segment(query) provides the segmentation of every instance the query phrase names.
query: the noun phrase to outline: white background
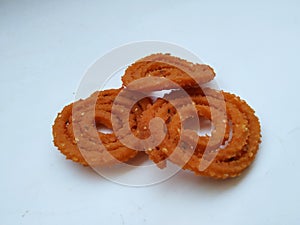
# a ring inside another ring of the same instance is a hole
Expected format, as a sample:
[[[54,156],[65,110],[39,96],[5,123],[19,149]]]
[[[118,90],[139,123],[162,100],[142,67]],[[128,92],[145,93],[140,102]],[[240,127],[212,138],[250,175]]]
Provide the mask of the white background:
[[[29,225],[78,224],[127,224],[131,225],[144,224],[242,224],[246,225],[261,224],[299,224],[300,190],[299,174],[300,166],[298,159],[300,155],[298,141],[300,136],[299,97],[300,1],[137,1],[30,1],[0,0],[0,89],[1,103],[0,107],[1,143],[0,172],[0,225],[24,224]],[[181,172],[166,182],[153,186],[141,188],[126,187],[107,181],[88,169],[66,160],[52,144],[51,126],[57,113],[68,103],[72,102],[83,74],[90,64],[113,48],[131,41],[156,40],[174,43],[194,52],[206,63],[214,67],[217,73],[217,82],[222,89],[238,94],[254,107],[262,123],[263,142],[254,165],[240,178],[223,181],[218,181],[197,177],[188,172]]]

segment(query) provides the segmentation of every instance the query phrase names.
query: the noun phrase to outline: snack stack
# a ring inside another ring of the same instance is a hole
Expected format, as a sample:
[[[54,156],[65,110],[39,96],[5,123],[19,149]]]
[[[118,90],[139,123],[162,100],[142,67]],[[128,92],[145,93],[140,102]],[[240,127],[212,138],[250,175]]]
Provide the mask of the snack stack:
[[[122,78],[123,86],[119,89],[105,90],[96,92],[86,99],[77,101],[64,107],[55,120],[53,127],[54,144],[67,158],[86,166],[108,166],[127,161],[135,157],[139,151],[144,151],[161,169],[166,166],[166,160],[176,164],[182,168],[193,171],[197,175],[223,179],[239,176],[252,163],[257,153],[261,139],[260,123],[253,110],[246,102],[235,95],[227,92],[200,87],[215,78],[215,72],[210,66],[202,64],[194,64],[185,60],[166,54],[159,53],[148,56],[137,61],[127,68]],[[211,121],[211,135],[199,135],[199,122],[202,118]],[[149,95],[155,91],[170,91],[162,97],[154,100]],[[112,129],[113,133],[103,133],[98,130],[102,126]],[[155,123],[156,118],[160,118],[160,122]]]

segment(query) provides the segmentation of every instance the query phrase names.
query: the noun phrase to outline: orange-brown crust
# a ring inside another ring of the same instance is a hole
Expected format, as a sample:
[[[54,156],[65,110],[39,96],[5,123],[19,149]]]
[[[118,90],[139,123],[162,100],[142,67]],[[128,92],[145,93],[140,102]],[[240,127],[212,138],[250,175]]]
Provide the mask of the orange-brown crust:
[[[211,89],[205,89],[205,95],[201,89],[189,89],[187,91],[195,105],[199,117],[204,117],[211,120],[210,116],[213,110],[216,117],[213,121],[214,129],[211,137],[203,136],[198,138],[196,147],[194,152],[188,156],[189,149],[187,148],[195,135],[195,131],[191,130],[181,137],[186,146],[178,146],[180,133],[181,123],[179,116],[176,109],[180,107],[194,107],[192,106],[179,105],[184,100],[176,95],[176,91],[168,95],[168,99],[173,96],[174,101],[172,105],[164,99],[158,99],[143,115],[140,126],[143,127],[148,126],[149,121],[155,117],[162,117],[166,124],[168,129],[165,140],[158,146],[154,149],[146,151],[150,158],[161,167],[163,161],[167,159],[181,166],[185,169],[192,170],[198,175],[208,176],[223,179],[237,176],[252,163],[258,150],[261,136],[260,133],[260,124],[258,119],[255,115],[253,109],[244,101],[232,94],[224,92],[218,92]],[[205,170],[201,170],[200,164],[206,161],[203,157],[209,148],[208,154],[212,153],[216,154],[214,159]],[[209,146],[209,140],[214,136],[221,141],[218,146]],[[147,129],[142,135],[146,137],[150,135]],[[225,110],[220,107],[225,100]],[[231,137],[229,137],[229,129],[230,127]],[[222,114],[226,113],[225,118]],[[223,129],[224,132],[218,132]]]
[[[122,89],[113,89],[97,92],[96,92],[86,99],[75,102],[66,106],[58,115],[54,122],[53,129],[54,144],[67,158],[86,166],[105,166],[127,161],[137,155],[138,151],[126,147],[119,141],[114,133],[108,134],[102,133],[97,131],[99,125],[103,125],[108,128],[112,129],[111,114],[112,106],[116,97]],[[136,126],[141,114],[152,101],[148,98],[144,98],[134,105],[134,110],[129,109],[130,111],[130,126],[134,134],[138,135],[137,133]],[[122,99],[122,103],[118,107],[126,109],[126,107],[130,105],[130,99]]]
[[[191,170],[197,175],[207,176],[220,179],[235,177],[251,165],[256,155],[261,141],[260,124],[253,109],[244,101],[237,96],[226,92],[206,88],[202,90],[199,86],[213,79],[216,75],[210,66],[202,64],[194,64],[185,60],[166,54],[159,53],[148,56],[139,60],[128,67],[122,79],[124,88],[101,91],[96,92],[86,99],[77,101],[64,107],[55,120],[53,127],[54,144],[67,158],[86,166],[96,167],[101,166],[107,166],[126,161],[136,156],[138,151],[133,149],[144,149],[151,159],[161,168],[165,166],[168,160],[180,166],[184,169]],[[185,128],[185,123],[191,117],[202,117],[211,121],[213,129],[211,136],[199,136],[193,128]],[[150,98],[141,97],[145,91],[156,91],[178,89],[158,99],[153,105]],[[157,117],[162,118],[166,125],[166,133],[160,131],[160,125],[153,126],[155,135],[151,136],[150,129],[150,121]],[[109,135],[98,131],[99,125],[103,125],[115,131]],[[124,90],[134,93],[129,95],[119,95]],[[180,86],[188,95],[180,95]],[[123,144],[128,142],[131,147],[127,147]],[[180,115],[179,111],[184,112],[185,116]],[[155,148],[147,146],[154,146],[159,143]],[[127,121],[129,126],[124,125]]]
[[[174,89],[172,88],[177,88],[177,84],[178,85],[184,88],[190,87],[194,87],[201,84],[206,83],[210,81],[215,77],[215,73],[211,67],[207,65],[203,64],[194,64],[185,60],[172,56],[168,54],[154,54],[139,60],[127,68],[126,72],[122,78],[123,86],[130,87],[131,89],[140,90],[152,91]],[[155,77],[164,78],[158,81],[148,82],[140,78],[148,78],[151,77]]]

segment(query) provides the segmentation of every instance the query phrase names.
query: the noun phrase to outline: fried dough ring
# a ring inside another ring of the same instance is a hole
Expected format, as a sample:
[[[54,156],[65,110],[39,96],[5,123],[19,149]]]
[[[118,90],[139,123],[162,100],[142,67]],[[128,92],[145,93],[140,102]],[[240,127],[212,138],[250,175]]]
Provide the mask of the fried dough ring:
[[[211,67],[207,65],[203,64],[194,64],[185,60],[172,56],[169,54],[154,54],[139,60],[127,68],[126,72],[122,78],[123,86],[127,86],[135,80],[134,84],[129,87],[132,89],[138,90],[151,91],[166,90],[176,88],[176,87],[172,82],[177,84],[184,88],[188,87],[192,87],[206,83],[210,81],[215,77],[215,73]],[[146,77],[157,77],[166,78],[163,80],[158,80],[151,82],[144,82],[142,78]]]
[[[118,140],[114,133],[102,133],[97,130],[100,124],[112,130],[111,114],[112,106],[116,97],[122,89],[111,89],[113,90],[97,91],[85,100],[80,100],[64,107],[61,113],[58,114],[53,126],[54,145],[68,158],[85,166],[107,166],[126,161],[136,156],[138,151],[126,147]],[[134,105],[135,110],[131,109],[129,120],[131,131],[138,136],[138,133],[136,128],[142,112],[146,109],[147,105],[151,105],[151,99],[145,97]],[[132,100],[124,98],[119,101],[118,107],[126,109],[130,104]],[[120,129],[123,125],[119,125]],[[117,117],[119,115],[113,115]]]
[[[205,136],[196,138],[190,138],[195,136],[196,131],[190,130],[185,131],[187,135],[182,135],[183,142],[188,144],[185,146],[178,146],[180,133],[181,122],[175,107],[163,99],[158,99],[143,115],[140,126],[144,128],[153,117],[161,117],[165,122],[168,129],[166,138],[156,149],[148,150],[147,153],[151,159],[161,167],[163,162],[167,159],[186,169],[193,171],[198,175],[224,179],[231,177],[236,177],[252,163],[257,153],[261,137],[260,132],[260,124],[258,119],[255,115],[253,109],[244,101],[232,94],[224,92],[218,92],[212,89],[205,89],[205,93],[199,89],[194,88],[187,90],[197,110],[199,116],[209,119],[213,109],[219,112],[220,118],[224,118],[221,114],[226,113],[226,120],[219,121],[219,117],[214,119],[215,127],[212,134],[218,136],[218,129],[225,128],[225,134],[218,139],[223,141],[217,146],[208,146],[210,137]],[[189,141],[197,141],[196,150],[189,155]],[[181,99],[176,96],[176,91],[169,95],[174,95],[177,102],[176,108],[181,107],[193,107],[191,106],[180,105]],[[205,158],[211,154],[214,154],[215,158],[210,162]],[[201,169],[201,163],[205,162],[210,165],[204,170]],[[218,106],[225,100],[226,107],[226,111]],[[147,137],[150,131],[146,130],[142,135]],[[228,134],[230,127],[231,137]]]

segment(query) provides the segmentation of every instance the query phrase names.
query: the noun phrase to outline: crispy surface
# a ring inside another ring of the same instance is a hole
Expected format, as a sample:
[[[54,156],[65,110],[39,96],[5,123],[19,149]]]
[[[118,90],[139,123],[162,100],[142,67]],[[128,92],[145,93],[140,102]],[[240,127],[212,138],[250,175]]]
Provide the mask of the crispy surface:
[[[252,163],[258,150],[261,136],[260,133],[260,123],[253,110],[247,103],[235,95],[225,92],[220,92],[210,89],[205,89],[205,95],[201,89],[189,89],[188,92],[194,104],[186,105],[184,99],[175,91],[161,99],[159,99],[147,110],[143,114],[140,127],[147,127],[150,120],[156,117],[160,117],[165,121],[167,128],[167,134],[163,142],[154,149],[148,150],[147,153],[151,159],[161,167],[165,165],[163,162],[167,159],[186,169],[193,171],[198,175],[208,176],[223,179],[237,176]],[[190,128],[182,130],[185,118],[180,118],[177,110],[186,107],[185,111],[190,111],[195,107],[199,117],[203,117],[212,121],[214,127],[211,136],[198,136],[197,131]],[[146,137],[150,135],[149,130],[146,129],[141,136]],[[206,163],[210,165],[204,171],[202,166]],[[172,99],[172,105],[164,99]],[[225,108],[220,107],[223,101]],[[215,157],[211,162],[210,157]],[[212,115],[214,115],[214,119],[212,120]],[[181,140],[178,139],[181,134]],[[193,147],[193,141],[195,146]]]
[[[261,139],[260,123],[253,109],[243,100],[233,94],[208,88],[201,89],[200,85],[213,79],[216,75],[210,66],[202,64],[194,64],[185,60],[166,54],[157,53],[143,58],[128,67],[122,79],[124,88],[96,92],[86,99],[77,101],[64,107],[55,120],[53,127],[54,144],[67,158],[86,166],[107,166],[127,161],[135,157],[139,150],[145,151],[151,159],[161,168],[165,167],[168,160],[184,169],[193,171],[197,175],[206,176],[221,179],[239,176],[252,163],[257,153]],[[205,119],[211,122],[211,135],[199,135],[199,129],[200,119]],[[170,93],[152,103],[151,99],[147,97],[148,92],[173,89]],[[103,133],[98,130],[102,126],[112,129],[113,133]]]
[[[121,89],[111,89],[113,90],[98,91],[93,94],[87,99],[78,101],[68,105],[60,112],[55,120],[53,127],[53,131],[54,143],[58,148],[67,158],[86,166],[105,166],[127,161],[137,155],[138,151],[128,148],[121,143],[116,136],[115,133],[102,133],[97,130],[102,125],[108,128],[112,129],[112,123],[111,118],[112,106],[116,96],[120,93]],[[145,98],[141,100],[134,105],[134,110],[128,108],[131,103],[131,99],[122,98],[117,104],[117,108],[122,109],[128,109],[130,113],[129,120],[131,130],[137,137],[138,135],[136,128],[138,121],[142,113],[151,102],[150,98]],[[116,124],[117,129],[122,128],[122,125]],[[115,117],[119,117],[116,113]]]
[[[211,81],[215,77],[215,73],[211,67],[207,65],[203,64],[194,64],[185,60],[172,56],[168,54],[154,54],[139,60],[127,68],[126,72],[122,78],[123,86],[129,87],[136,90],[144,90],[148,91],[165,90],[177,88],[177,84],[178,85],[184,88],[189,87],[193,87]],[[159,80],[149,80],[151,81],[140,79],[143,78],[150,78],[148,77],[163,78]]]

